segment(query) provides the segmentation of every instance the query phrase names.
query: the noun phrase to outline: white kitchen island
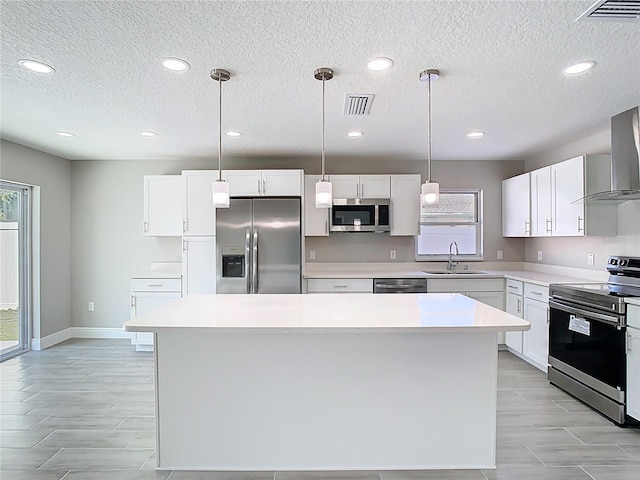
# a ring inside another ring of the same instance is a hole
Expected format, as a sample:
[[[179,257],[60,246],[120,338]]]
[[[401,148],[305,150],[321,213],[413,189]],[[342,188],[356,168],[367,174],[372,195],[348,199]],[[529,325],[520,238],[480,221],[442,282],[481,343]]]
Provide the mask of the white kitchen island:
[[[529,329],[528,322],[459,294],[352,295],[331,294],[325,295],[206,295],[185,297],[155,312],[126,322],[125,330],[155,332],[155,356],[157,469],[257,471],[264,470],[377,470],[494,468],[496,447],[497,332]]]

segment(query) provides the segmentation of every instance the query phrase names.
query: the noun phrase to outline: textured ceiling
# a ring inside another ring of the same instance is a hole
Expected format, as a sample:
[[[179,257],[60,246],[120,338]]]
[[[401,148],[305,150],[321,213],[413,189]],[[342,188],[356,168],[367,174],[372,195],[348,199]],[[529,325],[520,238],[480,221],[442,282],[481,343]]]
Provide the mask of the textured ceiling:
[[[223,129],[243,131],[242,138],[223,137],[223,157],[320,157],[322,84],[312,76],[316,67],[333,67],[336,76],[326,84],[326,156],[358,156],[424,160],[426,153],[426,111],[427,85],[417,79],[424,68],[440,68],[442,78],[433,84],[433,159],[517,159],[608,127],[609,117],[640,103],[640,22],[575,22],[576,18],[592,4],[592,0],[307,2],[259,1],[110,1],[1,1],[1,138],[71,159],[165,159],[218,158],[218,87],[208,74],[213,67],[230,70],[232,79],[223,84]],[[350,117],[343,114],[344,95],[351,93],[375,93],[370,116]],[[55,67],[55,75],[36,75],[21,68],[17,61],[26,58],[41,60]],[[561,71],[566,65],[589,59],[597,61],[597,68],[581,76],[565,77]],[[391,57],[395,64],[391,71],[368,72],[365,63],[374,56]],[[192,67],[184,73],[173,73],[160,66],[164,56],[185,59]],[[465,134],[476,129],[487,132],[482,140],[468,140]],[[143,139],[138,132],[149,129],[159,133],[157,138]],[[348,130],[364,131],[361,139],[347,139]],[[72,138],[61,138],[54,133],[62,129],[77,134]]]

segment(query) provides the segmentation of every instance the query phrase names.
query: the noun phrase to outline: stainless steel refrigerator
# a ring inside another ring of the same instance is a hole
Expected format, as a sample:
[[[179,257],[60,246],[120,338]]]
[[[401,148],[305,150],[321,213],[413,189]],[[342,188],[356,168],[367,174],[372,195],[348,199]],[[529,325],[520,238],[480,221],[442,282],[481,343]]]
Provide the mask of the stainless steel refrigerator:
[[[296,198],[232,198],[228,209],[216,209],[216,238],[217,252],[216,293],[221,294],[260,294],[301,293],[301,200]]]

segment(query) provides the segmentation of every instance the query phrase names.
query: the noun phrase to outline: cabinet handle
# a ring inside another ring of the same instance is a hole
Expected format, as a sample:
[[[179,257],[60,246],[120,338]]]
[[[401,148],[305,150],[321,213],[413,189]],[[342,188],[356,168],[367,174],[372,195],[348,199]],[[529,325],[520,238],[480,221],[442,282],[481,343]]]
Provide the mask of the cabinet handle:
[[[360,198],[360,184],[358,184],[356,185],[357,189],[357,193],[356,198]]]
[[[508,285],[507,287],[512,289],[516,289],[519,288],[513,285]]]
[[[530,223],[529,221],[525,221],[525,234],[530,234],[531,232],[530,227]]]
[[[577,226],[578,232],[583,232],[584,230],[584,224],[581,228],[581,221],[583,221],[583,218],[579,217],[581,216],[578,216],[577,221],[578,225]]]
[[[347,288],[347,285],[334,285],[334,288]]]
[[[329,234],[329,230],[328,221],[327,219],[325,222],[325,231],[328,235]]]
[[[147,221],[143,221],[143,230],[144,232],[148,231],[148,223]]]
[[[147,287],[161,287],[164,285],[162,284],[147,284]]]
[[[185,251],[186,251],[186,242],[183,238],[182,243],[182,250]]]
[[[547,324],[551,323],[550,322],[550,308],[547,308]]]
[[[262,194],[261,193],[261,180],[259,179],[257,180],[258,188],[258,195]]]
[[[364,184],[361,184],[360,187],[360,196],[363,197],[364,197]]]
[[[541,292],[535,291],[530,292],[535,295],[541,296],[542,294]]]
[[[627,340],[627,353],[631,353],[632,349],[632,345],[633,339],[630,333],[628,333],[626,338]]]
[[[518,298],[517,301],[517,313],[521,313],[521,299]]]
[[[186,232],[187,230],[187,221],[185,220],[183,220],[183,232]]]
[[[130,304],[131,308],[135,308],[135,297],[136,296],[132,295],[130,297],[131,301],[130,299]]]
[[[550,219],[546,219],[546,233],[551,233],[552,231],[552,221]]]
[[[262,182],[262,189],[263,195],[266,195],[266,180],[265,178]]]

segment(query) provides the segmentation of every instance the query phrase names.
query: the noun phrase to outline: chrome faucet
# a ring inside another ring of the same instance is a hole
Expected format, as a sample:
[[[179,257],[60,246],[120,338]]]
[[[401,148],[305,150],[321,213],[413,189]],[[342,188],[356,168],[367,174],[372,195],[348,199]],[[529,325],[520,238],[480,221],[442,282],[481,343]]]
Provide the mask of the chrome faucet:
[[[447,270],[452,271],[453,271],[458,264],[458,261],[453,261],[453,258],[452,247],[455,247],[455,255],[458,256],[459,252],[457,243],[454,241],[450,243],[449,248],[449,255],[448,259]]]

